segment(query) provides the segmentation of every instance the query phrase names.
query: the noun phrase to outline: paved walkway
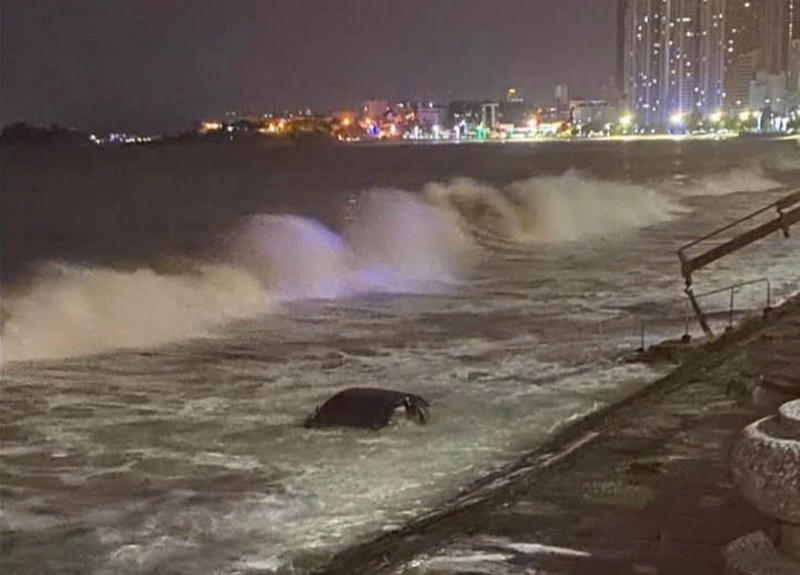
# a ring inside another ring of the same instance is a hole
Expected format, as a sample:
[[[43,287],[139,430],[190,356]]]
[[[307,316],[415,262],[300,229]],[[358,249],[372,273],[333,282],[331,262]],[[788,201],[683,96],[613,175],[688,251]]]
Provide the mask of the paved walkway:
[[[800,374],[800,301],[794,300],[772,315],[769,321],[752,320],[724,338],[692,355],[671,375],[635,397],[570,429],[520,462],[513,480],[486,492],[473,501],[336,556],[324,573],[400,573],[417,575],[534,573],[539,574],[576,574],[713,575],[725,573],[722,547],[742,534],[761,529],[771,535],[775,526],[741,499],[730,481],[727,457],[735,433],[761,415],[741,403],[743,388],[754,380],[745,367],[759,364],[770,351],[769,341],[780,341],[783,350],[796,349],[795,359],[783,363],[781,369]]]

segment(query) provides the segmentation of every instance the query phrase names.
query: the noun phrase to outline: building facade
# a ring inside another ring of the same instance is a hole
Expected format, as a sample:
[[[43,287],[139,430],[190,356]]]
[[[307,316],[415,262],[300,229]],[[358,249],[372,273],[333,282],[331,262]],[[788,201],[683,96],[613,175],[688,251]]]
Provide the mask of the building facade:
[[[447,125],[448,111],[448,107],[430,104],[422,105],[417,108],[416,117],[419,126],[425,131],[432,132],[435,130],[443,129]]]
[[[388,100],[373,99],[375,100],[368,100],[364,102],[362,110],[364,115],[372,119],[378,123],[389,110],[390,112],[390,106]]]
[[[789,62],[789,51],[793,28],[794,0],[760,0],[763,7],[763,22],[762,43],[763,64],[762,71],[772,75],[778,75],[787,71]]]
[[[762,44],[762,36],[764,13],[764,0],[757,1],[753,0],[727,0],[726,11],[726,52],[725,63],[727,68],[740,56],[760,49]]]
[[[634,122],[641,127],[654,127],[669,124],[671,119],[690,116],[707,117],[721,108],[724,99],[725,27],[725,0],[629,0],[624,8],[624,89],[629,110],[634,116]]]
[[[756,77],[761,59],[761,49],[756,49],[738,56],[726,65],[725,78],[726,95],[725,102],[725,109],[736,111],[750,107],[749,97],[751,84]]]
[[[488,129],[496,127],[499,122],[499,103],[491,102],[487,103],[483,103],[481,111],[481,126]]]
[[[598,132],[610,130],[612,124],[616,123],[619,113],[618,108],[605,100],[574,100],[570,102],[571,110],[571,122],[578,133]]]
[[[798,72],[793,64],[796,59],[793,51],[800,32],[800,0],[727,0],[727,30],[725,75],[726,105],[729,109],[746,108],[758,108],[766,104],[774,104],[778,99],[785,101],[787,94],[796,91],[798,82]],[[774,86],[785,86],[783,94],[779,96]],[[765,92],[774,96],[765,98]],[[771,86],[768,91],[764,86]],[[746,97],[748,93],[753,97]]]
[[[751,0],[727,0],[726,13],[725,88],[725,100],[724,105],[726,109],[736,111],[748,108],[750,85],[763,62],[762,38],[764,9],[763,1],[758,2]]]
[[[570,112],[569,97],[569,89],[567,84],[556,84],[554,92],[554,102],[555,114],[558,119],[564,120],[568,120]]]
[[[793,39],[790,44],[789,57],[788,84],[789,90],[797,94],[800,90],[800,39]]]

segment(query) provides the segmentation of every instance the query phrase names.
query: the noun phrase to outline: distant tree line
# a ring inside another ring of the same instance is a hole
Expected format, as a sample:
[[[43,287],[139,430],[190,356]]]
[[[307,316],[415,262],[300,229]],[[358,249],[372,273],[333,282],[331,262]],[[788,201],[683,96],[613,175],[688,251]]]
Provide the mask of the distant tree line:
[[[48,127],[39,127],[30,125],[24,122],[17,122],[4,127],[0,133],[0,143],[5,144],[16,144],[20,143],[37,144],[68,143],[68,144],[85,143],[91,143],[89,134],[77,129],[63,127],[56,124],[53,124]]]

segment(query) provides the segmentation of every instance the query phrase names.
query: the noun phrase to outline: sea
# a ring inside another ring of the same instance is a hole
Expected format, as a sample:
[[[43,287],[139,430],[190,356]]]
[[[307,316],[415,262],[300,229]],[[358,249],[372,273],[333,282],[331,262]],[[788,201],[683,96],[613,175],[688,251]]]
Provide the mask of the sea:
[[[0,419],[0,567],[4,574],[306,574],[322,568],[336,553],[439,511],[570,423],[641,389],[666,373],[670,366],[627,361],[635,350],[689,333],[697,341],[704,336],[688,310],[676,251],[685,244],[777,200],[800,183],[800,147],[797,140],[727,139],[412,145],[238,145],[169,143],[119,148],[10,146],[3,149],[0,167],[0,285],[2,296]],[[797,239],[776,234],[694,273],[695,292],[721,292],[700,299],[716,333],[800,290],[800,254]],[[305,429],[302,420],[334,393],[358,385],[422,394],[431,404],[427,426],[397,415],[384,430]],[[738,232],[734,228],[693,249],[696,254]]]

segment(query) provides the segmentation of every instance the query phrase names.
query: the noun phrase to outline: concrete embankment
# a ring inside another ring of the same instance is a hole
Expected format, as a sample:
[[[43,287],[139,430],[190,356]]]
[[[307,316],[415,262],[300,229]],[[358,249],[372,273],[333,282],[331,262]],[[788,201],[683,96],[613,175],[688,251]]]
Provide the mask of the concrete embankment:
[[[760,376],[747,366],[769,365],[771,340],[781,342],[783,362],[779,368],[789,374],[800,374],[800,298],[794,298],[764,318],[752,318],[714,342],[699,348],[668,376],[622,402],[594,414],[560,431],[551,441],[527,454],[511,468],[475,486],[469,495],[440,512],[337,555],[320,573],[341,574],[567,573],[572,574],[631,573],[652,574],[711,575],[725,572],[722,550],[733,539],[755,530],[774,531],[774,522],[746,504],[732,484],[728,460],[732,440],[744,426],[764,414],[745,401]]]

